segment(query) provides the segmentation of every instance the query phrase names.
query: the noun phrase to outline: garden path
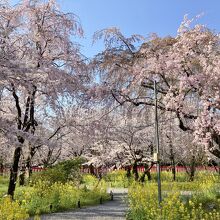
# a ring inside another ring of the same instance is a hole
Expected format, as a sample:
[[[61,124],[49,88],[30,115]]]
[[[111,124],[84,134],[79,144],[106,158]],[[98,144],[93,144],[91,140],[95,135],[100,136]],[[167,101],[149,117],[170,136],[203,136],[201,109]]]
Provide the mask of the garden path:
[[[125,200],[127,195],[127,189],[119,188],[109,188],[108,191],[109,193],[112,189],[113,195],[113,201],[106,202],[103,204],[97,206],[93,206],[75,210],[73,210],[65,212],[55,213],[40,216],[41,220],[124,220],[127,218],[125,217],[127,210],[127,205]]]

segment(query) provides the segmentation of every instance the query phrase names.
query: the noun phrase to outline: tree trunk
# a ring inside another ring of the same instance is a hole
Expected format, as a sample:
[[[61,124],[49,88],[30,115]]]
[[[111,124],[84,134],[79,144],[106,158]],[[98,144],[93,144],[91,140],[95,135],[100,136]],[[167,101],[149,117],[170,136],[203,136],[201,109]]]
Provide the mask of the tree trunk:
[[[3,175],[4,170],[4,166],[2,160],[0,158],[0,175]]]
[[[95,175],[95,172],[94,167],[91,163],[89,166],[89,171],[91,175]]]
[[[171,167],[173,177],[173,181],[176,181],[176,170],[174,156],[175,155],[171,155],[170,157],[171,163],[171,165],[172,169]]]
[[[32,175],[32,159],[34,156],[36,152],[35,147],[31,147],[30,149],[30,153],[26,161],[26,167],[28,171],[28,179],[30,179]]]
[[[192,181],[194,180],[195,173],[196,169],[195,156],[193,156],[192,159],[190,166],[190,176],[189,180]]]
[[[20,171],[19,180],[19,184],[20,186],[24,186],[25,182],[25,166],[22,166],[21,170]]]
[[[24,115],[22,123],[22,112],[19,99],[19,96],[17,95],[15,85],[11,82],[12,95],[14,99],[16,108],[17,110],[17,129],[21,131],[28,132],[29,132],[31,128],[31,133],[34,134],[35,128],[36,125],[37,127],[37,123],[34,118],[34,111],[35,113],[34,107],[35,95],[37,90],[37,86],[33,85],[33,89],[31,94],[27,96]],[[17,136],[18,142],[21,144],[15,149],[14,154],[12,166],[10,170],[10,176],[8,190],[8,195],[10,195],[13,200],[16,184],[17,178],[18,176],[19,162],[22,150],[22,146],[24,142],[25,141],[23,137],[19,136]]]
[[[129,165],[128,167],[126,167],[125,171],[126,169],[126,175],[128,179],[131,178],[131,169]]]
[[[152,163],[150,167],[147,163],[146,165],[145,163],[144,168],[145,169],[142,175],[139,180],[139,181],[143,183],[145,181],[145,177],[147,174],[148,180],[148,181],[152,180],[152,179],[151,175],[150,170],[152,166]]]
[[[189,177],[189,181],[193,181],[195,176],[196,168],[196,163],[195,156],[193,155],[190,161],[190,165],[188,167],[188,163],[187,165],[183,160],[182,163],[185,168],[186,172]]]
[[[211,153],[217,157],[218,158],[220,158],[220,136],[217,132],[213,131],[212,135],[212,139],[218,146],[218,148],[213,148],[213,144],[210,143],[209,149],[210,153]]]
[[[188,169],[187,173],[189,176],[189,181],[193,181],[195,176],[196,168],[196,162],[195,157],[193,154],[189,168],[189,171]]]
[[[137,162],[135,161],[133,165],[133,172],[135,181],[138,181],[139,176],[137,166]]]
[[[169,156],[171,164],[171,169],[173,177],[173,181],[177,180],[176,179],[176,173],[175,160],[175,156],[172,142],[172,138],[171,137],[167,135],[167,137],[169,141],[169,154],[170,154]]]
[[[176,181],[176,169],[175,164],[172,164],[172,171],[173,177],[173,181]]]
[[[195,170],[192,166],[190,172],[190,176],[189,180],[192,181],[194,180],[195,172]]]
[[[148,181],[151,181],[152,179],[150,171],[150,169],[147,169],[146,174],[148,178]]]
[[[31,160],[30,155],[29,155],[26,162],[26,167],[28,171],[28,179],[30,179],[32,175],[32,171]]]
[[[14,193],[16,185],[17,177],[18,176],[19,162],[21,154],[21,149],[22,151],[21,147],[17,147],[14,152],[13,162],[12,166],[10,170],[10,176],[8,190],[8,196],[9,194],[12,198],[14,197]],[[22,143],[22,140],[18,141],[21,143]]]

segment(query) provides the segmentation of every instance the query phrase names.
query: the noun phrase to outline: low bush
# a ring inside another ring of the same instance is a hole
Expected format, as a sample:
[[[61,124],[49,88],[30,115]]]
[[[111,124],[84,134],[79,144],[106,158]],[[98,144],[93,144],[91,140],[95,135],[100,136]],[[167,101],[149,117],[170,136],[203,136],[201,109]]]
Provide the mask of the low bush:
[[[83,184],[87,187],[94,187],[98,185],[99,183],[99,179],[93,175],[89,174],[84,174],[82,180],[82,184]]]
[[[20,201],[22,207],[23,207],[29,211],[27,212],[31,215],[61,211],[74,208],[77,208],[78,203],[79,199],[81,206],[93,205],[99,203],[101,197],[103,201],[104,201],[110,198],[106,192],[106,188],[104,188],[102,184],[97,187],[92,189],[88,189],[87,187],[80,188],[75,186],[73,182],[63,183],[55,183],[51,185],[48,185],[47,182],[39,181],[33,187],[25,188],[17,192],[15,198]]]
[[[187,183],[172,183],[168,186],[168,182],[162,184],[163,200],[159,208],[158,201],[157,187],[156,183],[136,184],[138,183],[133,184],[129,189],[129,193],[128,197],[129,201],[129,208],[128,219],[137,220],[178,220],[188,220],[192,219],[197,220],[197,219],[210,220],[216,220],[220,219],[220,211],[216,211],[220,209],[220,196],[219,185],[216,184],[219,182],[219,177],[210,175],[203,179],[203,181],[198,181]],[[182,189],[187,190],[182,192]]]
[[[127,178],[126,171],[122,170],[117,170],[115,171],[110,172],[103,176],[103,179],[107,182],[110,187],[127,187],[132,184],[134,178],[133,177],[132,175],[131,178]]]
[[[12,201],[10,197],[5,197],[1,199],[0,204],[0,220],[23,220],[28,219],[29,216],[27,212],[27,209],[21,206],[18,201]]]
[[[80,172],[81,164],[85,161],[81,158],[75,158],[77,159],[67,160],[63,161],[57,164],[52,167],[50,167],[45,170],[38,173],[34,173],[31,179],[32,183],[36,183],[40,180],[41,181],[46,181],[48,184],[52,184],[58,182],[64,183],[68,181],[72,181],[78,183],[82,180],[82,177]]]

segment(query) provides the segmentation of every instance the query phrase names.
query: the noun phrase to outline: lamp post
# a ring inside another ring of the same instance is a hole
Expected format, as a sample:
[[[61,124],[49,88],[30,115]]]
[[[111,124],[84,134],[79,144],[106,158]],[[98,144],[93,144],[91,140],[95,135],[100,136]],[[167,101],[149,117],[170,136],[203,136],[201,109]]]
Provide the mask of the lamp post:
[[[156,161],[157,165],[157,173],[158,189],[158,198],[159,208],[160,206],[162,201],[161,188],[161,174],[160,163],[160,159],[159,142],[159,136],[158,121],[158,117],[157,100],[157,85],[156,81],[154,81],[154,85],[155,105],[155,139],[156,151],[154,160]]]

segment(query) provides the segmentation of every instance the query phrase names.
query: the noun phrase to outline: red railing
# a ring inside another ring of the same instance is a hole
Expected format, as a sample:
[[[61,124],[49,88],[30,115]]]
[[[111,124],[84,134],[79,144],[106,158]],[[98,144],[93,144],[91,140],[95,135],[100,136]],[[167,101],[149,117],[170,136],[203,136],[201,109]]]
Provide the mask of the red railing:
[[[39,172],[45,170],[47,168],[37,167],[32,167],[32,172]]]
[[[219,169],[218,167],[210,166],[197,166],[196,169],[196,171],[218,171]],[[106,173],[112,171],[111,169],[105,168],[93,168],[93,172],[96,174],[101,173]],[[186,172],[186,169],[190,169],[190,166],[185,166],[187,167],[181,166],[175,166],[176,172]],[[172,166],[161,166],[161,171],[172,171]],[[90,173],[90,169],[88,168],[82,168],[81,171],[85,173]],[[138,166],[138,172],[143,172],[145,170],[144,166]],[[157,170],[156,165],[155,165],[149,170],[152,172],[156,172]],[[121,168],[120,170],[126,170],[125,168]],[[132,169],[132,167],[129,168]]]
[[[218,171],[218,168],[213,166],[197,166],[196,169],[198,171]],[[175,168],[177,173],[178,172],[186,172],[186,169],[190,169],[190,166],[185,166],[187,167],[181,166],[176,166]],[[165,171],[170,171],[172,170],[172,166],[161,166],[161,170],[162,172]],[[144,170],[144,166],[138,166],[138,170],[139,172],[143,172]],[[150,171],[152,172],[156,172],[156,165],[152,167]]]

